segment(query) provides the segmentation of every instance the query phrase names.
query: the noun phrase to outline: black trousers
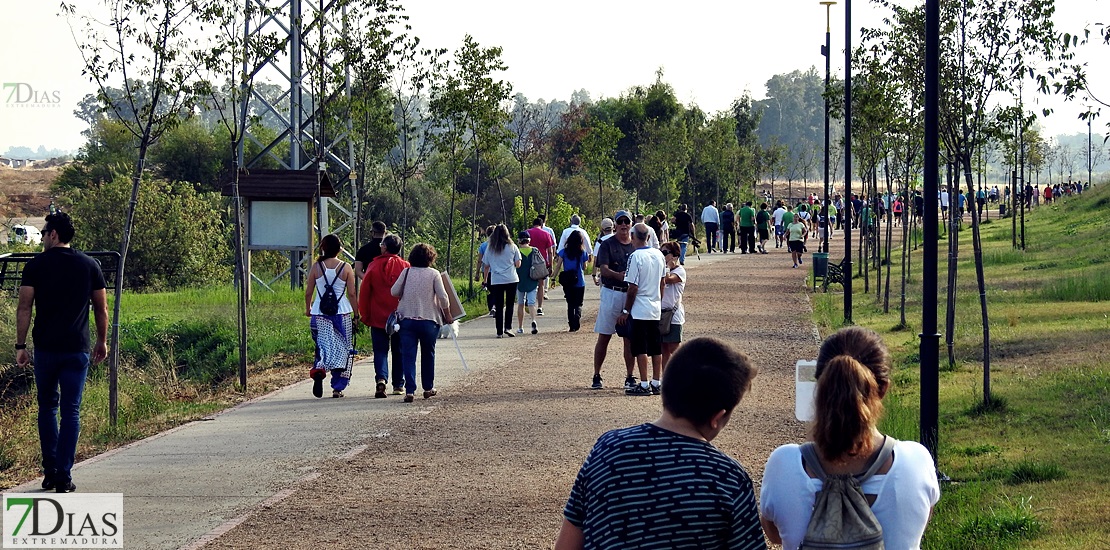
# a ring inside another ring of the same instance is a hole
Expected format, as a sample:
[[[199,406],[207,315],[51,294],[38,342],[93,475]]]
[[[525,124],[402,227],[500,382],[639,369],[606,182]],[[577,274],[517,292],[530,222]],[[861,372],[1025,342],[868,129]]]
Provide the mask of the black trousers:
[[[705,222],[706,244],[709,252],[712,252],[713,250],[718,248],[717,236],[718,224],[711,222]]]
[[[725,229],[722,232],[722,243],[721,247],[723,251],[735,252],[737,236],[735,230]]]
[[[499,335],[506,331],[511,330],[513,316],[513,312],[516,296],[517,282],[503,284],[489,285],[490,293],[493,297],[494,303],[496,310],[495,322],[496,332]]]
[[[581,287],[563,286],[564,294],[567,304],[568,327],[572,332],[580,330],[580,325],[582,313],[582,307],[584,298],[585,286]]]
[[[742,227],[739,228],[740,234],[740,247],[742,252],[756,252],[755,227]]]

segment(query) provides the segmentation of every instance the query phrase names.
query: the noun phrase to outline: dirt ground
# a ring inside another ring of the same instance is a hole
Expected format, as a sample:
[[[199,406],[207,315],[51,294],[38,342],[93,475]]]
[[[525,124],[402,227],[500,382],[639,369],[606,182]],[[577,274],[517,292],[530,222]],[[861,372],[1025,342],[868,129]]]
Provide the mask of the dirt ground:
[[[551,548],[562,518],[561,512],[578,469],[598,436],[610,429],[656,420],[661,409],[658,397],[627,397],[621,388],[624,372],[615,338],[602,372],[607,389],[589,390],[595,335],[588,329],[572,334],[561,330],[497,341],[490,330],[490,344],[503,348],[503,365],[473,375],[420,405],[424,410],[366,442],[366,450],[321,467],[322,475],[295,488],[292,496],[256,511],[235,528],[208,544],[205,548]],[[797,359],[815,357],[818,343],[804,286],[810,265],[794,270],[784,248],[765,255],[702,255],[705,261],[689,258],[684,338],[713,334],[737,345],[751,356],[760,369],[753,388],[715,444],[745,465],[758,487],[765,459],[777,445],[804,439],[804,425],[793,418],[793,365]],[[594,312],[587,309],[584,326],[592,327]],[[549,294],[561,300],[560,291]]]
[[[50,202],[49,187],[60,172],[60,168],[56,167],[39,169],[33,168],[14,169],[4,166],[0,166],[0,222],[12,218],[21,224],[23,217],[40,217],[46,215]]]

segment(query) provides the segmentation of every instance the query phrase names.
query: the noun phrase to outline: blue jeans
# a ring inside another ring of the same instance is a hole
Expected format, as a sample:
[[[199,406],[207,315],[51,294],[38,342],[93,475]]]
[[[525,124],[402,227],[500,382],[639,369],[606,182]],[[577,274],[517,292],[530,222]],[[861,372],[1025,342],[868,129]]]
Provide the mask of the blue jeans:
[[[79,413],[90,360],[89,353],[73,352],[53,352],[34,350],[34,372],[37,390],[38,414],[38,428],[40,439],[44,476],[55,479],[59,484],[70,483],[80,427]]]
[[[435,347],[439,332],[439,325],[431,320],[403,319],[401,323],[401,344],[406,394],[415,394],[416,388],[416,371],[417,345],[420,345],[421,379],[422,388],[426,391],[434,389]]]
[[[370,327],[376,381],[392,381],[393,388],[401,388],[405,378],[403,372],[403,360],[401,350],[401,338],[399,333],[389,336],[383,328]],[[388,363],[392,356],[392,380],[388,375],[390,371]]]
[[[689,235],[684,235],[677,238],[680,245],[680,264],[684,266],[684,262],[686,255],[687,247],[690,239]]]

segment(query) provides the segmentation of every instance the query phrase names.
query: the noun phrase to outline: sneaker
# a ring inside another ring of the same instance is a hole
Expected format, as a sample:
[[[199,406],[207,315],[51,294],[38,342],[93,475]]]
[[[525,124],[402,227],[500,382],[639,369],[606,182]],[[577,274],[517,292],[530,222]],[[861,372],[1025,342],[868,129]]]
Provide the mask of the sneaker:
[[[496,337],[497,339],[501,339],[503,338],[503,334],[497,334]]]
[[[522,328],[518,328],[517,330],[516,328],[516,334],[522,334],[524,333]]]
[[[402,387],[394,387],[392,391],[393,396],[394,395],[403,395],[404,393],[404,388]]]
[[[321,398],[323,394],[323,390],[322,383],[327,374],[322,370],[314,370],[310,373],[313,380],[312,394],[317,398]]]
[[[56,481],[53,474],[44,474],[43,480],[41,484],[42,489],[47,491],[54,490],[56,486]]]
[[[653,395],[660,395],[661,391],[661,384],[650,384],[649,387],[652,394]]]
[[[438,392],[434,387],[433,389],[424,391],[423,394],[423,399],[427,399],[434,396],[438,394]]]
[[[537,312],[536,315],[539,316],[543,316],[544,314],[542,308],[537,308]]]
[[[405,396],[403,400],[405,403],[412,403],[414,400],[414,394],[405,394]]]
[[[376,391],[374,397],[377,398],[387,398],[386,389],[386,385],[384,381],[378,381],[376,384]]]
[[[594,374],[591,389],[603,389],[602,378],[599,374]]]
[[[504,336],[512,338],[513,337],[515,337],[513,333],[510,331],[508,331],[504,333]]]
[[[625,381],[624,386],[624,390],[629,390],[634,387],[638,386],[638,380],[633,376],[628,376]]]
[[[332,398],[340,398],[344,397],[344,394],[339,390],[333,390]]]
[[[538,329],[536,321],[532,321],[531,324],[531,334],[535,335],[536,334],[538,333]]]
[[[488,316],[491,317],[496,317],[497,313],[496,312],[496,308],[493,308],[489,310]]]
[[[653,394],[651,389],[642,385],[638,384],[632,388],[625,391],[626,395],[635,396],[650,396]]]
[[[798,266],[798,264],[793,264],[792,268],[795,268],[795,270]]]
[[[56,485],[54,489],[56,493],[71,493],[76,491],[76,485],[71,481],[67,481],[65,482],[61,482]]]

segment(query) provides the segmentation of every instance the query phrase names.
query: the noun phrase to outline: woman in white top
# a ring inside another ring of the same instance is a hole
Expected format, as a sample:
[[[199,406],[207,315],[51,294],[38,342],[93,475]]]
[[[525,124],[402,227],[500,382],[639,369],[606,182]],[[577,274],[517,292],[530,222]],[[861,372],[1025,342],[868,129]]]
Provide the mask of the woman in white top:
[[[500,339],[504,336],[513,337],[511,329],[516,292],[519,276],[517,270],[522,261],[521,252],[511,239],[505,224],[498,224],[490,236],[489,245],[482,257],[483,272],[487,274],[489,282],[489,293],[493,295],[494,307],[497,313],[495,320],[496,337]]]
[[[850,327],[838,331],[825,340],[819,352],[816,370],[815,418],[812,435],[821,467],[828,474],[858,474],[866,471],[870,461],[882,446],[886,437],[876,429],[883,410],[882,399],[890,387],[890,357],[879,336],[869,329]],[[920,443],[896,440],[893,455],[861,486],[881,527],[886,550],[918,550],[932,510],[940,495],[935,466],[930,453]],[[799,445],[789,444],[774,450],[766,464],[760,498],[761,521],[770,542],[782,544],[785,550],[798,549],[812,515],[816,494],[823,485],[803,460]]]
[[[315,342],[315,360],[309,376],[314,380],[312,392],[315,397],[322,397],[322,382],[327,373],[331,373],[332,398],[343,397],[343,391],[349,383],[353,365],[353,304],[357,302],[355,295],[355,276],[352,267],[337,257],[342,248],[339,238],[332,233],[322,238],[319,247],[320,255],[309,271],[305,295],[305,314],[310,317],[311,334]],[[338,302],[337,311],[329,314],[321,311],[321,301],[330,285]]]

